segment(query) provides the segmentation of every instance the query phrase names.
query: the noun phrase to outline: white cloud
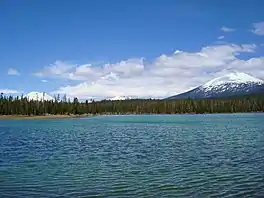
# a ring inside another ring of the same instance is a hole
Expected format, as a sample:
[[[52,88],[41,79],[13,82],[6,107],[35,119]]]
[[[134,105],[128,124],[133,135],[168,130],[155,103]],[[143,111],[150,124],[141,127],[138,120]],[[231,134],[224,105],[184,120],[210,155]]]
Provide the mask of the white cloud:
[[[71,70],[71,69],[75,67],[75,65],[60,61],[55,61],[55,63],[45,67],[43,67],[45,68],[41,71],[34,74],[39,77],[48,76],[55,76],[60,77],[58,76],[64,77],[68,77],[63,75],[67,74],[65,73],[67,72]]]
[[[163,54],[151,61],[147,61],[143,58],[123,60],[114,64],[106,64],[99,66],[95,66],[90,64],[74,65],[60,61],[56,62],[50,66],[39,72],[40,76],[46,76],[70,79],[77,82],[75,85],[66,85],[51,93],[67,94],[70,97],[77,97],[81,99],[86,99],[93,98],[98,99],[119,96],[127,96],[148,98],[151,97],[160,98],[180,93],[200,85],[217,76],[222,75],[234,70],[245,72],[264,79],[264,73],[260,72],[264,64],[264,57],[257,57],[246,60],[239,59],[238,55],[242,53],[253,53],[257,46],[253,44],[244,44],[240,45],[230,44],[222,44],[203,47],[197,52],[191,52],[177,51],[169,55]]]
[[[254,29],[250,30],[255,34],[261,36],[263,36],[264,34],[264,22],[256,22],[258,23],[253,23],[253,27]]]
[[[20,74],[16,69],[10,68],[8,70],[8,75],[15,75],[19,76]]]
[[[44,69],[34,74],[37,76],[40,77],[55,77],[64,78],[72,80],[83,81],[92,81],[97,79],[101,77],[107,78],[113,77],[110,73],[114,73],[119,76],[122,77],[128,76],[132,74],[137,74],[144,70],[143,59],[143,58],[140,59],[129,59],[125,61],[120,61],[119,63],[113,64],[104,64],[101,68],[100,66],[96,66],[96,67],[90,64],[76,65],[75,65],[61,61],[57,61],[49,66],[44,67]]]
[[[44,79],[42,80],[40,81],[44,83],[45,83],[49,82],[48,81]]]
[[[7,94],[17,94],[22,92],[20,91],[9,89],[0,89],[0,93]]]
[[[224,39],[224,36],[219,36],[218,38],[219,40]]]
[[[227,26],[222,26],[221,29],[223,32],[231,32],[235,31],[235,29],[226,27]]]

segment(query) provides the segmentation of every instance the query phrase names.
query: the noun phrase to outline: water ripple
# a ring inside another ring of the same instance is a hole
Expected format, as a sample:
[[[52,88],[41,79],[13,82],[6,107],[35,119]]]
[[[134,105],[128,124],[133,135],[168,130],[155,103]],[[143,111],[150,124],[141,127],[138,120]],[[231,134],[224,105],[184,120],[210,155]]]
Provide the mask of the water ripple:
[[[97,117],[86,119],[56,120],[45,120],[41,121],[27,120],[0,121],[0,197],[128,197],[264,197],[264,135],[263,114],[238,114],[234,115],[224,114],[223,115],[167,116],[113,116]]]

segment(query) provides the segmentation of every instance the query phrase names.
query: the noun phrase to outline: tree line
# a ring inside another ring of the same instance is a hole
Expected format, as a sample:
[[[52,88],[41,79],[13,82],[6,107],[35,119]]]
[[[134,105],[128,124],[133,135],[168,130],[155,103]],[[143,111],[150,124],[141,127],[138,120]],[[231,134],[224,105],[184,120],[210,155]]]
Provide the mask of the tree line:
[[[186,99],[168,100],[146,99],[147,100],[136,99],[120,101],[110,101],[106,100],[100,101],[80,101],[75,97],[73,101],[67,100],[65,95],[61,100],[59,97],[52,101],[42,101],[30,100],[24,97],[19,97],[5,96],[1,93],[0,100],[0,115],[45,115],[49,114],[58,115],[68,115],[75,114],[73,115],[92,114],[177,114],[192,113],[196,114],[211,113],[223,113],[246,112],[264,112],[264,95],[252,95],[237,97],[213,99]]]

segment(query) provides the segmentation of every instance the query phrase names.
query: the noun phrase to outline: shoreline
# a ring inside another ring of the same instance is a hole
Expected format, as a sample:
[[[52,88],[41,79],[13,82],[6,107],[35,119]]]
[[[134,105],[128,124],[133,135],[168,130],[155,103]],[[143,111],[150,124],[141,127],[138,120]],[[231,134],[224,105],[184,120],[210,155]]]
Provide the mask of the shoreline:
[[[203,113],[185,113],[167,114],[153,113],[137,114],[133,113],[121,114],[107,114],[109,113],[103,114],[92,114],[74,115],[32,115],[0,115],[0,120],[15,120],[40,119],[40,120],[47,119],[69,119],[76,118],[74,119],[81,118],[87,118],[97,116],[116,116],[135,115],[206,115],[211,114],[209,115],[218,114],[231,114],[250,113],[264,113],[264,112],[260,111],[255,111],[250,112],[234,112],[230,113],[226,112],[211,113],[207,112]]]
[[[33,119],[61,119],[78,118],[85,118],[93,116],[94,115],[36,115],[38,116],[34,115],[0,115],[0,120],[16,120]]]

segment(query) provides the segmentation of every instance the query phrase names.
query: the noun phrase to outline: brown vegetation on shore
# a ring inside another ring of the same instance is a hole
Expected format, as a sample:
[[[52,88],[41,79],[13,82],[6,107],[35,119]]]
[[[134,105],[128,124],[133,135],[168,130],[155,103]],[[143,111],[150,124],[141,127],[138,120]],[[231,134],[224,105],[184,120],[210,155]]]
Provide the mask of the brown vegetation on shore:
[[[32,115],[0,115],[0,119],[57,119],[74,118],[84,118],[90,116],[88,115],[37,115],[39,116],[34,115],[30,116]]]

